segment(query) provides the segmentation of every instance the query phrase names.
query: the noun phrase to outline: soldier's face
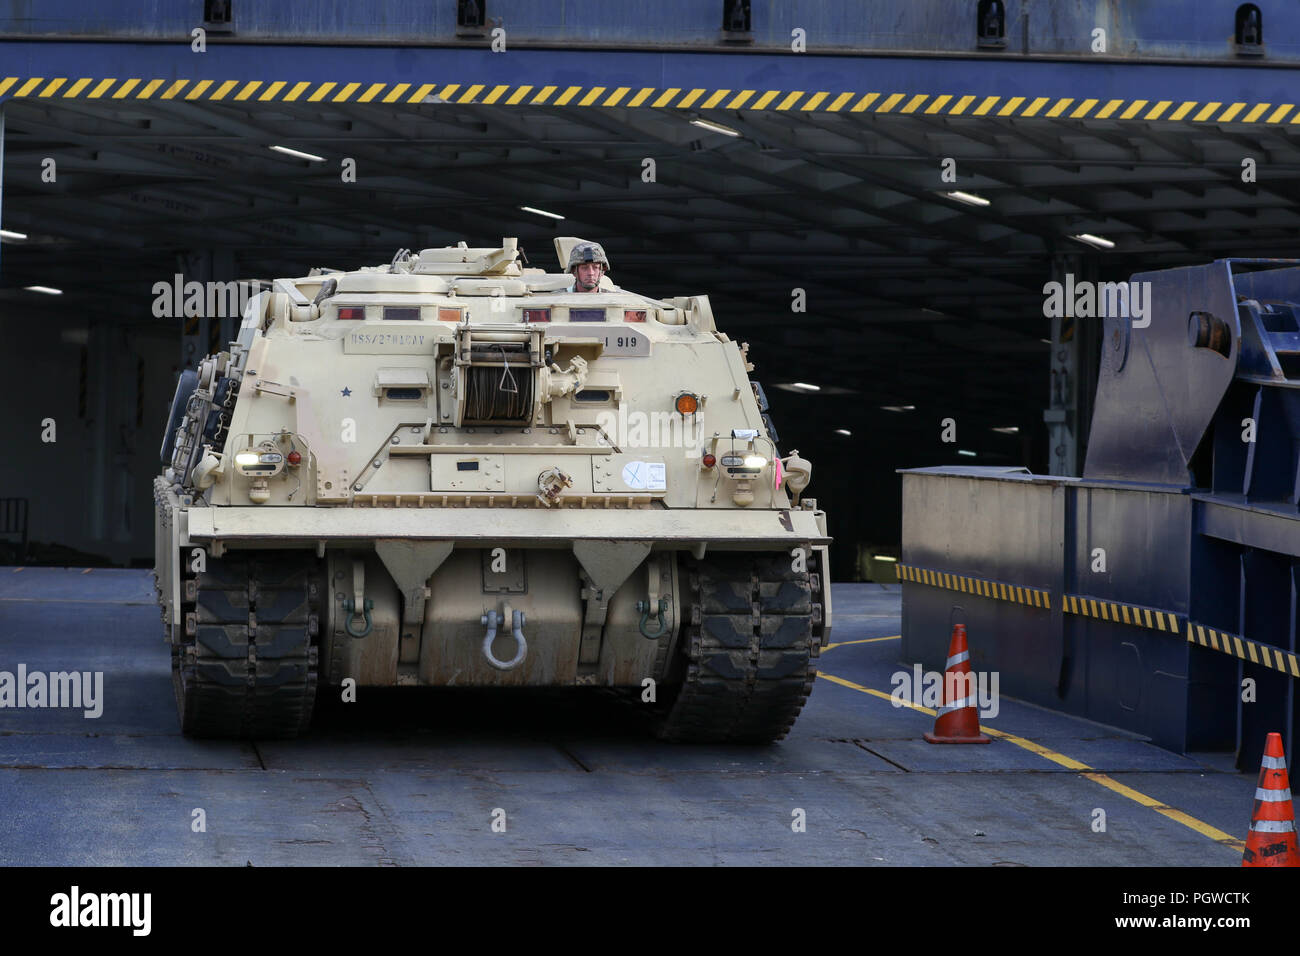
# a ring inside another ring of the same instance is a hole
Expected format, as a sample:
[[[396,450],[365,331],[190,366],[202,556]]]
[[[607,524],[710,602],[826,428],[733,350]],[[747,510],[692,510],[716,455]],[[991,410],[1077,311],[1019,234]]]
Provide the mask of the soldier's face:
[[[595,291],[598,287],[603,271],[603,266],[598,263],[581,263],[576,267],[577,291],[588,292]]]

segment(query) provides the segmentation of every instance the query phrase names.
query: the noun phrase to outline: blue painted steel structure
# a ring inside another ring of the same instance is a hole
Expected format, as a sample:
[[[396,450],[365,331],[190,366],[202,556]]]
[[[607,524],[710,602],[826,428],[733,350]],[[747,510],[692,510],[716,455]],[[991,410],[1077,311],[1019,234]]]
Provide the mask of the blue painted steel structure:
[[[653,4],[621,4],[598,0],[484,0],[489,29],[498,24],[507,30],[513,44],[582,44],[673,48],[717,47],[789,50],[792,30],[804,29],[809,51],[975,53],[979,0],[858,0],[849,3],[820,0],[750,0],[750,46],[722,38],[724,0],[662,0]],[[1106,30],[1106,56],[1208,60],[1236,58],[1235,17],[1242,4],[1233,0],[1152,0],[1124,5],[1107,0],[1003,0],[1004,47],[993,47],[1015,55],[1096,56],[1094,29]],[[242,41],[302,43],[456,43],[456,0],[390,0],[366,3],[273,3],[231,0],[231,35]],[[152,0],[146,6],[126,0],[0,0],[0,37],[71,37],[187,41],[190,29],[203,25],[203,0]],[[1300,62],[1300,12],[1293,4],[1258,0],[1264,28],[1263,45],[1267,58]]]
[[[1102,366],[1084,478],[1034,477],[1016,469],[938,468],[903,471],[903,657],[942,670],[953,604],[963,606],[975,668],[1000,670],[1004,692],[1148,735],[1161,745],[1180,752],[1236,748],[1241,768],[1257,767],[1267,731],[1281,730],[1290,748],[1297,730],[1296,679],[1300,677],[1297,613],[1300,602],[1300,261],[1222,260],[1206,266],[1137,274],[1151,323],[1114,312],[1105,319]],[[1017,601],[1017,585],[1041,591]]]
[[[205,54],[192,53],[188,43],[127,42],[123,43],[32,42],[0,40],[0,73],[21,76],[142,76],[169,79],[240,79],[369,82],[412,82],[605,86],[856,91],[879,90],[907,93],[1127,98],[1139,95],[1152,99],[1289,103],[1295,99],[1296,73],[1288,65],[1174,65],[1100,59],[1069,64],[1033,59],[985,61],[933,57],[838,55],[811,57],[789,53],[757,53],[741,56],[722,53],[586,50],[519,49],[495,55],[482,45],[465,48],[338,47],[326,55],[316,47],[282,44],[211,44]]]
[[[70,92],[76,77],[140,77],[143,81],[223,81],[443,84],[597,88],[806,91],[1003,97],[990,116],[1027,115],[1033,98],[1073,97],[1070,111],[1087,98],[1175,105],[1139,119],[1170,118],[1179,102],[1284,105],[1294,98],[1295,68],[1300,65],[1300,7],[1263,2],[1264,41],[1244,56],[1233,29],[1240,3],[1155,0],[1123,7],[1107,0],[1079,3],[1032,0],[1004,2],[1005,45],[980,51],[975,37],[979,0],[826,3],[813,0],[752,0],[752,43],[732,43],[722,35],[722,1],[672,0],[650,5],[620,5],[587,0],[487,1],[488,31],[499,23],[506,32],[506,52],[491,53],[489,33],[467,35],[456,28],[454,0],[392,0],[386,3],[252,3],[234,0],[230,32],[210,32],[206,53],[191,52],[191,30],[204,24],[202,0],[152,0],[144,17],[138,4],[119,1],[87,4],[80,0],[0,0],[0,78],[69,78],[56,95],[86,97],[90,91]],[[802,31],[806,52],[792,51],[792,31]],[[252,100],[276,99],[263,86]],[[1014,97],[1026,97],[1026,104],[1002,109]],[[0,92],[0,99],[16,94],[17,85]],[[1098,30],[1104,32],[1104,52],[1098,52]]]

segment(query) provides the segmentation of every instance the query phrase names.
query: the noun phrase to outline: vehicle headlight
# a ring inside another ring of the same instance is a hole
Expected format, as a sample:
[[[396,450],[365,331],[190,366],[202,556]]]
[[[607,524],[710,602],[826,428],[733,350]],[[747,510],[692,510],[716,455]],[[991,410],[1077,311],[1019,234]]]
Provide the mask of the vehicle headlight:
[[[248,450],[236,454],[235,459],[236,466],[241,474],[251,477],[268,477],[279,473],[284,463],[284,456],[279,452],[267,450]]]

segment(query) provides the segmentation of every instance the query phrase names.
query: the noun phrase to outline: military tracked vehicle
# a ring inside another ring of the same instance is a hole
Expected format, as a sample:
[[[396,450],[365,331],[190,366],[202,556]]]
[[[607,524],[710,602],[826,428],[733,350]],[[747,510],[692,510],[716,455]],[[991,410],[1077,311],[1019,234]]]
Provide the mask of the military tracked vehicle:
[[[573,263],[608,262],[596,244],[565,236],[555,241],[561,272],[525,267],[514,238],[495,248],[454,247],[400,252],[389,265],[277,280],[250,301],[236,342],[180,376],[161,450],[163,473],[156,481],[156,578],[183,732],[202,737],[292,737],[307,729],[318,690],[375,686],[544,687],[591,685],[623,689],[667,740],[770,743],[787,733],[811,689],[819,650],[832,629],[826,515],[803,493],[812,469],[795,451],[781,458],[762,389],[748,378],[747,350],[717,330],[707,296],[655,300],[620,288]]]

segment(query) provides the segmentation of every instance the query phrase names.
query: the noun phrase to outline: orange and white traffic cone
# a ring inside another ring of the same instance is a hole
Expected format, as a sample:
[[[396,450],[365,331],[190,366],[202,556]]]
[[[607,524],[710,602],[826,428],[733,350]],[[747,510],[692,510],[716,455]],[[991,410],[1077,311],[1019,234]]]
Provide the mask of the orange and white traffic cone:
[[[992,740],[980,732],[974,692],[974,684],[964,624],[954,624],[952,632],[944,677],[943,705],[938,712],[933,733],[924,733],[924,739],[931,744],[987,744]]]
[[[1268,734],[1256,791],[1253,814],[1242,862],[1242,867],[1300,866],[1300,857],[1284,752],[1280,735],[1274,732]]]

